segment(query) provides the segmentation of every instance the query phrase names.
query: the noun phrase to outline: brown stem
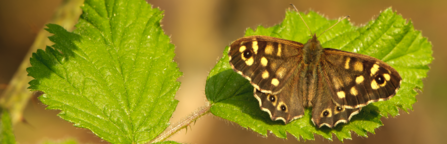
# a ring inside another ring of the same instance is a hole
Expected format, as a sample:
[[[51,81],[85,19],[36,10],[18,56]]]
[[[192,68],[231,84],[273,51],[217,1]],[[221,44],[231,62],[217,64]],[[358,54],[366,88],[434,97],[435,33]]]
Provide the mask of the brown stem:
[[[54,45],[48,38],[51,34],[42,28],[36,37],[33,44],[30,48],[21,64],[15,73],[11,80],[2,94],[0,94],[0,106],[8,109],[12,120],[13,125],[24,120],[23,117],[23,112],[26,107],[29,100],[32,97],[33,93],[28,89],[29,85],[28,83],[34,78],[28,76],[27,68],[31,66],[30,62],[30,58],[34,52],[38,49],[44,49],[48,45]],[[79,16],[82,12],[80,8],[84,1],[85,0],[64,0],[60,7],[56,10],[54,16],[48,23],[52,23],[60,25],[69,31],[71,31],[78,20]]]
[[[151,143],[161,142],[165,140],[177,132],[184,128],[185,128],[195,121],[199,118],[205,115],[210,112],[210,109],[211,105],[206,105],[208,106],[203,107],[189,115],[187,118],[179,122],[174,125],[169,126],[164,132],[160,134],[157,138],[150,142]]]

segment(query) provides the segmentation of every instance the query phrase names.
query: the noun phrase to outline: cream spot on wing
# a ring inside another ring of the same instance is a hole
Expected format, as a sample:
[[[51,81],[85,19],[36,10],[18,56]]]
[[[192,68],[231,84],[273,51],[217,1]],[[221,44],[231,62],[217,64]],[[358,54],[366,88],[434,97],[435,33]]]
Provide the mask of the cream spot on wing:
[[[277,110],[279,111],[283,111],[281,108],[283,105],[285,107],[285,111],[284,112],[288,113],[286,112],[288,112],[288,108],[286,104],[284,102],[280,101],[277,106]]]
[[[362,72],[363,70],[363,66],[362,62],[358,61],[354,64],[354,70],[357,71]]]
[[[345,111],[345,107],[343,106],[336,106],[335,108],[338,112],[337,107],[341,107],[343,109],[339,112],[344,112]]]
[[[265,79],[269,78],[269,73],[266,69],[262,74],[262,78]]]
[[[269,93],[268,97],[270,102],[272,102],[273,106],[276,106],[277,104],[277,96],[275,95],[270,95]],[[270,101],[271,96],[272,97],[276,100],[274,101]]]
[[[273,50],[274,50],[273,46],[271,42],[268,42],[265,49],[265,54],[272,55],[273,54]]]
[[[349,65],[350,59],[348,56],[345,62],[345,69],[349,69]]]
[[[356,88],[354,87],[356,86],[353,86],[350,91],[351,94],[355,96],[359,95],[358,94],[358,92]]]
[[[252,47],[255,54],[259,53],[258,52],[258,42],[257,41],[253,41],[252,43]]]
[[[364,81],[364,77],[361,75],[357,77],[356,78],[355,82],[356,80],[356,84],[359,84],[363,82]]]
[[[333,80],[334,85],[336,89],[338,89],[343,86],[343,84],[340,79],[336,78],[331,79]]]
[[[344,91],[341,91],[337,92],[338,99],[339,98],[341,99],[345,98],[345,92]]]
[[[386,85],[386,81],[383,81],[385,82],[379,85],[382,87],[384,87]]]
[[[371,85],[372,89],[376,90],[377,88],[378,90],[379,86],[375,80],[372,80]]]
[[[281,56],[282,50],[282,44],[278,44],[278,49],[277,56]]]
[[[246,45],[245,47],[244,45],[239,48],[239,52],[243,53],[246,49]]]
[[[285,76],[286,69],[287,68],[281,67],[277,70],[276,75],[277,76],[281,79]]]
[[[229,55],[229,61],[233,60],[232,59],[231,55],[230,57]]]
[[[375,75],[376,73],[379,69],[379,65],[378,64],[374,64],[372,68],[371,69],[371,76]]]
[[[279,80],[277,78],[273,78],[271,82],[272,85],[277,86],[279,85]]]
[[[346,77],[343,79],[345,83],[345,85],[349,85],[352,81],[352,78],[350,77]]]
[[[330,108],[327,108],[325,109],[321,112],[320,117],[332,117],[332,113]],[[324,116],[324,114],[327,110],[328,114],[327,116]]]
[[[334,114],[338,114],[338,113],[346,111],[345,110],[345,108],[341,106],[337,106],[337,104],[334,108]],[[340,110],[339,112],[338,107],[342,108],[341,112]]]
[[[338,82],[334,82],[334,85],[336,89],[339,89],[340,88],[340,84]]]
[[[241,56],[242,60],[246,61],[247,60],[244,56],[244,53],[241,53]]]
[[[252,65],[254,61],[253,57],[250,57],[249,59],[244,62],[249,66],[251,66]]]
[[[268,60],[264,57],[262,57],[261,60],[261,65],[265,67],[266,65],[267,67],[268,61]]]
[[[390,79],[390,75],[388,74],[383,74],[383,76],[386,80],[387,81],[391,80]]]
[[[270,62],[270,67],[272,71],[274,71],[278,68],[276,68],[277,64],[273,61]]]

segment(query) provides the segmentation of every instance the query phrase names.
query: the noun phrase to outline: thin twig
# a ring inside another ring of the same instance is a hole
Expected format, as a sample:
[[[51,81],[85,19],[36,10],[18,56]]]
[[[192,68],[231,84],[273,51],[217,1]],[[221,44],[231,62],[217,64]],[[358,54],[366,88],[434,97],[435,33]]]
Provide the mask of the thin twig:
[[[208,106],[203,107],[196,111],[191,114],[191,115],[179,122],[174,125],[169,126],[164,132],[160,134],[157,138],[150,142],[150,143],[154,143],[163,141],[165,140],[177,132],[184,128],[187,128],[190,124],[194,122],[199,118],[205,115],[210,112],[210,110],[209,112],[211,106],[210,105],[206,105]]]

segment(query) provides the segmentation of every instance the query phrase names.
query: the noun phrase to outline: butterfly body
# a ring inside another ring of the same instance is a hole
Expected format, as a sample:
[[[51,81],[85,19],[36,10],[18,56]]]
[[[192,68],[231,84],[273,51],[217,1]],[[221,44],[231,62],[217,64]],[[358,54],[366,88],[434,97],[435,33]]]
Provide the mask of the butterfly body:
[[[401,78],[397,71],[384,62],[372,57],[364,55],[328,48],[323,48],[314,34],[311,39],[305,44],[293,41],[277,38],[265,36],[252,36],[240,38],[232,43],[228,54],[230,60],[230,64],[235,71],[243,76],[250,81],[254,88],[254,96],[258,100],[261,110],[266,111],[270,116],[272,120],[281,120],[287,123],[300,118],[304,115],[304,109],[308,107],[312,107],[312,121],[319,127],[325,126],[333,127],[341,123],[347,123],[353,116],[359,112],[362,107],[372,102],[386,100],[395,95],[400,85]]]

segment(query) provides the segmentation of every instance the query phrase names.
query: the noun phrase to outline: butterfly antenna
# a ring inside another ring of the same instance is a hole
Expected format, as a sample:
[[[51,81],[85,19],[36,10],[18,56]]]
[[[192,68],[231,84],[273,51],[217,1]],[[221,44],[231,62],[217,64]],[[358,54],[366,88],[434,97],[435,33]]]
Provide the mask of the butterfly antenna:
[[[294,4],[289,4],[294,7],[294,8],[297,12],[300,17],[310,32],[311,35],[312,33],[312,31],[311,30],[301,15],[298,10],[295,6]]]
[[[347,18],[350,18],[348,17],[350,16],[346,16],[338,20],[338,22],[333,25],[320,34],[320,36],[324,34],[322,33],[324,33],[335,26],[336,25],[343,20]],[[349,20],[350,19],[348,19],[348,20]]]

